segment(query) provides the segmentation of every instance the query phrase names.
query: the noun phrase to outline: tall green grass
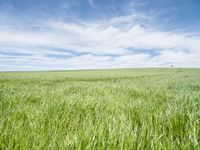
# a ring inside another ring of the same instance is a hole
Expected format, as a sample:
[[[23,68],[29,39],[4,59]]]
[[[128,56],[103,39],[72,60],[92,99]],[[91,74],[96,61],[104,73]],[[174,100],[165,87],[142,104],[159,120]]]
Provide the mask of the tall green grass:
[[[200,69],[118,69],[114,70],[67,71],[59,72],[24,72],[0,73],[0,149],[93,149],[173,149],[200,149]]]

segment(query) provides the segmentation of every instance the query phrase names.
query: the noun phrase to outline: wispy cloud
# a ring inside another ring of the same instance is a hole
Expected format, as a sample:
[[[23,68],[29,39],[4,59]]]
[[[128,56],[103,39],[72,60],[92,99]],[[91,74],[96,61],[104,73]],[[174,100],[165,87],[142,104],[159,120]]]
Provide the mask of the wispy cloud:
[[[95,5],[93,1],[94,0],[88,0],[91,6],[94,7],[95,7]]]
[[[25,27],[22,25],[17,26],[11,25],[12,26],[2,25],[0,27],[0,70],[31,70],[66,69],[106,68],[121,67],[159,67],[167,66],[171,63],[175,64],[175,66],[196,67],[200,66],[199,57],[200,59],[200,36],[185,32],[165,31],[160,30],[150,24],[151,18],[141,14],[132,14],[119,17],[115,17],[111,19],[98,22],[86,22],[72,23],[61,21],[54,21],[42,22],[36,25],[30,25],[23,29],[19,26]],[[26,55],[19,55],[21,54],[28,54]],[[89,2],[93,5],[92,1]]]

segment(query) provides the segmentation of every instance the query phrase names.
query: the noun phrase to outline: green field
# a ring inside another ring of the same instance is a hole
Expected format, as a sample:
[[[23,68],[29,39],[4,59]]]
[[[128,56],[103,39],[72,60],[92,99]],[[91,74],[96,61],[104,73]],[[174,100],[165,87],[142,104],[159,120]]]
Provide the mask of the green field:
[[[0,73],[0,149],[39,149],[43,150],[48,149],[101,149],[110,149],[114,150],[123,149],[200,149],[200,69],[124,69],[102,70],[69,71],[45,72],[5,72]]]

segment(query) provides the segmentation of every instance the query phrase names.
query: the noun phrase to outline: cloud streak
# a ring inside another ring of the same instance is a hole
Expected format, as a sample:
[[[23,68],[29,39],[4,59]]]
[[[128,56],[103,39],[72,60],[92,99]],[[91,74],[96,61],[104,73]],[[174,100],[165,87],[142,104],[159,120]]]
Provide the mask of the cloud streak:
[[[200,67],[200,49],[200,36],[184,32],[179,33],[174,31],[168,32],[156,29],[153,25],[149,25],[147,24],[152,18],[139,14],[134,14],[132,15],[122,16],[99,22],[84,22],[74,23],[59,21],[42,22],[34,26],[32,25],[28,26],[24,29],[14,26],[9,26],[1,25],[0,30],[0,70],[42,70],[65,69],[77,69],[100,68],[134,67],[165,67],[172,63],[179,67]],[[20,55],[20,53],[25,53],[28,55]]]
[[[88,0],[88,1],[92,7],[95,7],[95,5],[93,1],[94,0]]]

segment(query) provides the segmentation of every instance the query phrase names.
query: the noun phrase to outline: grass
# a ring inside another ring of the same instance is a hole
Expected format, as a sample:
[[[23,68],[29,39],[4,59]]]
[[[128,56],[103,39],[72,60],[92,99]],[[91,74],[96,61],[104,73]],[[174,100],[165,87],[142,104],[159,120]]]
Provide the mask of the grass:
[[[89,149],[114,149],[112,150],[121,149],[200,149],[200,69],[114,69],[112,70],[96,70],[74,71],[46,72],[14,72],[0,73],[0,149]]]

